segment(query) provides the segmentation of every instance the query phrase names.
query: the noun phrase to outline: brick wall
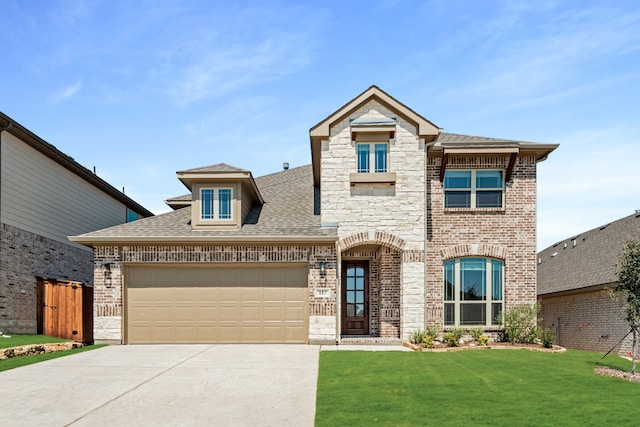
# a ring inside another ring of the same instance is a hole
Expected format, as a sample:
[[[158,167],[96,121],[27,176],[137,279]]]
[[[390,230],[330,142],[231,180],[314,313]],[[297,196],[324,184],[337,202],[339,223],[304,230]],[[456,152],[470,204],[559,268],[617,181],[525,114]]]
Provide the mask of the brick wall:
[[[0,330],[11,333],[35,334],[37,330],[36,310],[37,296],[37,277],[62,280],[69,280],[93,284],[93,256],[91,251],[78,248],[2,223],[0,243]]]
[[[536,163],[534,157],[518,157],[510,181],[505,184],[504,208],[484,210],[458,209],[444,209],[444,197],[443,184],[439,178],[441,159],[429,156],[427,170],[427,223],[426,227],[427,245],[426,253],[427,271],[426,285],[427,323],[442,328],[443,324],[443,262],[453,257],[472,256],[494,257],[503,259],[505,264],[504,287],[505,309],[520,304],[533,304],[536,300]],[[450,159],[447,168],[452,169],[507,168],[508,158],[498,157],[468,157]]]
[[[123,265],[148,264],[204,263],[208,264],[225,263],[241,263],[247,265],[259,263],[308,263],[309,267],[308,279],[309,293],[309,341],[335,341],[336,331],[336,258],[334,246],[153,246],[95,247],[94,338],[100,340],[122,340],[123,304]],[[326,275],[320,274],[320,262],[326,262]],[[328,290],[328,296],[323,292],[317,295],[316,289]],[[109,269],[104,268],[108,263]]]
[[[618,305],[604,290],[562,296],[548,297],[541,297],[541,324],[556,331],[556,343],[565,347],[590,351],[606,352],[615,347],[614,352],[626,356],[631,350],[631,336],[627,337],[622,343],[616,345],[630,329],[625,319],[625,310]]]

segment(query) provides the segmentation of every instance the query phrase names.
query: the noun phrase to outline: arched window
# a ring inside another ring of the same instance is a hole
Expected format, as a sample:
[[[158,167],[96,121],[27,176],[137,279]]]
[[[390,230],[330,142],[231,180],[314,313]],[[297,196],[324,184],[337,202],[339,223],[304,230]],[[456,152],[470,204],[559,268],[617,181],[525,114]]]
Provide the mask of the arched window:
[[[481,326],[488,327],[500,324],[503,307],[503,277],[504,265],[501,260],[486,258],[471,257],[448,260],[444,262],[444,326]]]

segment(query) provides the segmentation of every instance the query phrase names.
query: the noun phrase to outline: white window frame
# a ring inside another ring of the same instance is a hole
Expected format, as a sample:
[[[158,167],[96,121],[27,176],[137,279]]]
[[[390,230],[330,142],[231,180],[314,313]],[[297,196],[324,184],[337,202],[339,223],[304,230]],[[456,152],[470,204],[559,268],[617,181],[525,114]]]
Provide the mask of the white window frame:
[[[221,221],[230,222],[234,221],[233,187],[203,187],[199,189],[200,205],[199,219],[204,222],[211,221]],[[228,217],[221,217],[220,206],[220,190],[229,190],[229,210]],[[205,218],[204,213],[204,197],[203,193],[206,191],[213,191],[213,197],[212,214],[210,218]]]
[[[444,195],[443,204],[445,209],[504,209],[505,203],[505,171],[501,169],[448,169],[445,173],[443,184]],[[494,188],[477,188],[477,172],[500,172],[502,186]],[[471,174],[469,188],[447,188],[446,185],[447,172],[470,172]],[[488,192],[491,191],[501,191],[501,201],[499,207],[477,207],[477,198],[476,196],[478,192]],[[446,207],[446,195],[449,191],[450,193],[459,192],[470,192],[470,206],[466,207]]]
[[[443,279],[442,283],[443,287],[443,323],[445,327],[470,327],[479,326],[495,329],[499,327],[499,321],[494,321],[493,316],[493,304],[500,304],[500,312],[502,317],[504,310],[505,276],[505,264],[503,260],[492,258],[471,256],[446,260],[443,264]],[[485,260],[485,300],[461,300],[461,259]],[[485,304],[485,318],[484,323],[471,323],[461,324],[461,304]],[[446,300],[446,264],[453,261],[454,267],[453,300]],[[501,266],[500,275],[500,299],[493,299],[492,289],[493,283],[493,261],[500,262]],[[453,324],[447,323],[446,318],[446,305],[454,305],[454,320]]]
[[[356,168],[358,173],[389,173],[389,142],[377,141],[379,142],[358,141],[356,144]],[[375,152],[376,145],[381,145],[385,146],[385,166],[384,170],[377,170],[376,165],[376,150]],[[368,169],[360,168],[360,146],[368,146],[369,153],[368,156]]]

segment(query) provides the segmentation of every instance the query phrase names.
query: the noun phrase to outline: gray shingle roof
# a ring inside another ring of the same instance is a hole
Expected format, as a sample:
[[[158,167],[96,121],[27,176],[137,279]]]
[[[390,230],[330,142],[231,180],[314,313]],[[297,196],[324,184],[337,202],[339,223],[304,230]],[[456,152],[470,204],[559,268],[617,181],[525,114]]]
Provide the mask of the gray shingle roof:
[[[308,165],[264,176],[256,179],[256,183],[265,200],[264,205],[255,207],[249,213],[243,226],[237,230],[201,230],[193,231],[191,227],[191,207],[187,207],[153,217],[81,235],[79,240],[84,242],[111,240],[131,241],[192,240],[201,242],[206,239],[217,240],[227,238],[231,240],[258,238],[281,240],[291,237],[302,239],[326,238],[331,239],[337,235],[336,230],[321,227],[319,215],[314,215],[314,191],[311,165]]]
[[[223,163],[201,167],[180,171],[177,173],[196,173],[201,172],[206,173],[214,172],[212,173],[219,172],[237,172],[248,173],[249,171],[233,166]]]
[[[620,253],[625,240],[640,240],[640,214],[633,214],[611,223],[588,231],[561,241],[549,247],[538,253],[538,258],[542,261],[538,265],[537,277],[538,295],[574,290],[610,284],[616,281],[615,264]]]
[[[466,135],[442,132],[437,138],[436,142],[443,143],[459,143],[463,144],[476,143],[517,143],[515,144],[523,143],[523,141],[519,141],[503,139]]]

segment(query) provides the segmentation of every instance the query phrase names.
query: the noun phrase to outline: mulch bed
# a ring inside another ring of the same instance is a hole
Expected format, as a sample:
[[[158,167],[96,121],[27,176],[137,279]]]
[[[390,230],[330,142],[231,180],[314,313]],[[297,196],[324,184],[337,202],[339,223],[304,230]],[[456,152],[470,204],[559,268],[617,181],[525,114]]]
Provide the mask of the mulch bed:
[[[561,353],[566,351],[566,348],[554,345],[552,348],[545,348],[539,344],[514,344],[506,342],[493,342],[486,346],[481,346],[472,342],[467,342],[457,347],[449,347],[443,344],[437,344],[432,348],[427,348],[404,341],[403,345],[416,351],[427,352],[446,352],[472,350],[488,350],[492,349],[496,350],[505,349],[525,349],[535,351],[554,353]]]

